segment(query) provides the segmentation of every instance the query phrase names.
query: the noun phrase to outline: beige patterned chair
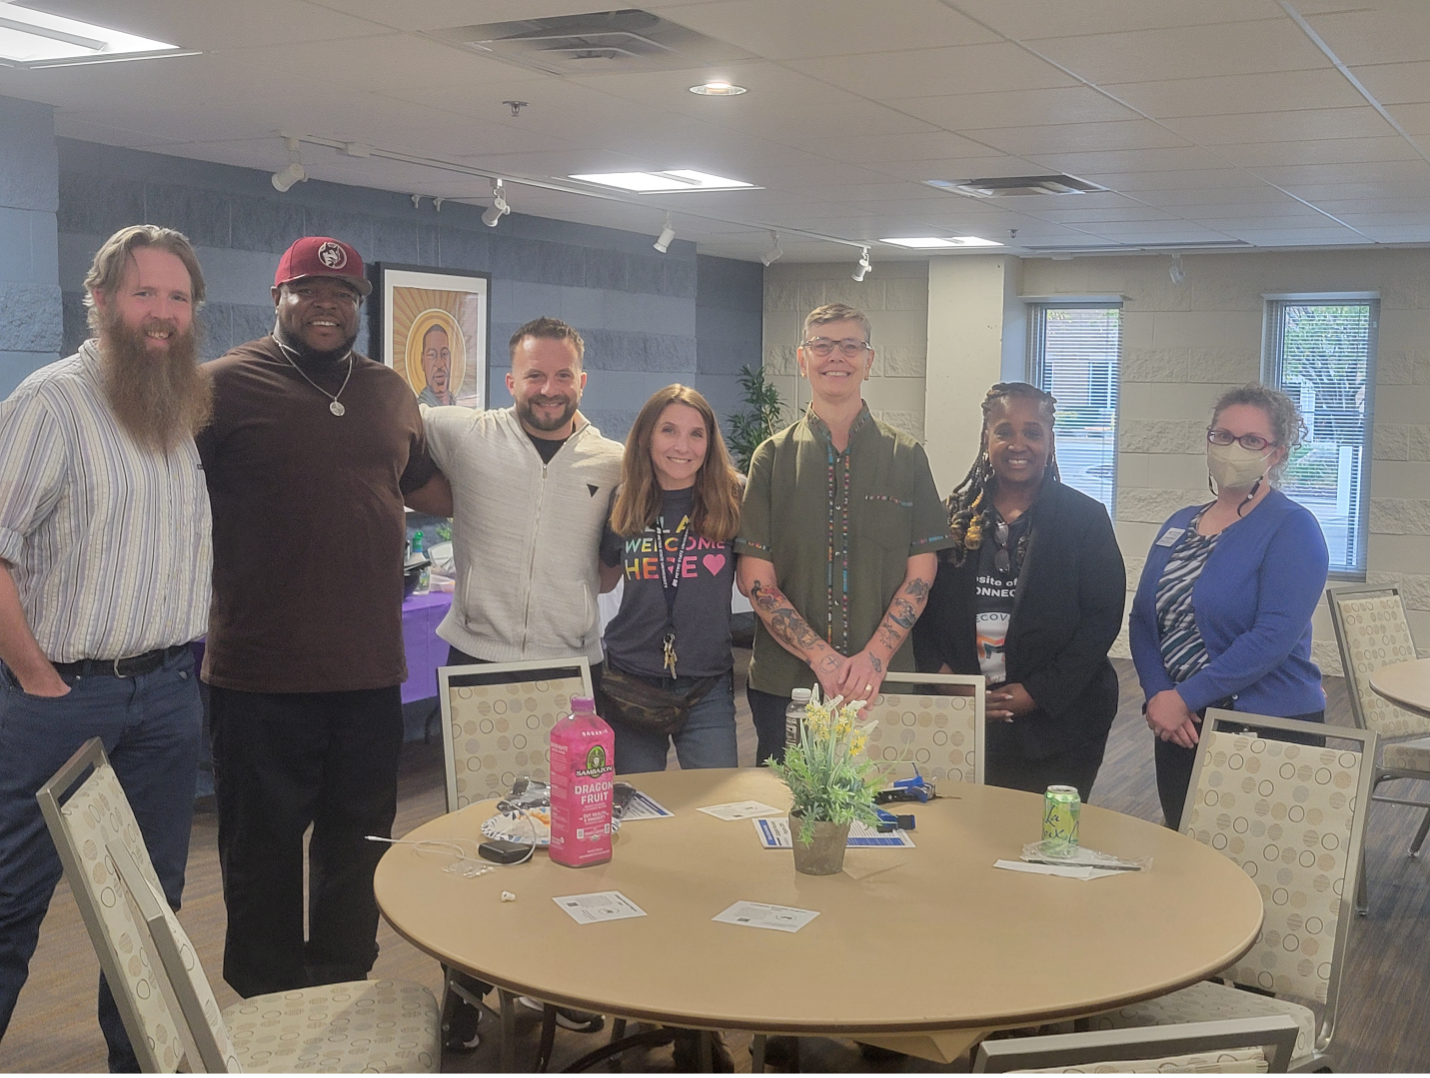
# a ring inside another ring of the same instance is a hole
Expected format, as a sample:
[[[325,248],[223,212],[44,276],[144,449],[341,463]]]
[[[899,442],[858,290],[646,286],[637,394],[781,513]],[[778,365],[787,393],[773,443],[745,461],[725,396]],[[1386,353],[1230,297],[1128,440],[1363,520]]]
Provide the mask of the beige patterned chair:
[[[1211,709],[1206,713],[1181,831],[1233,859],[1255,880],[1263,896],[1265,914],[1261,932],[1249,953],[1219,975],[1226,983],[1202,982],[1176,992],[1091,1018],[1092,1028],[1116,1028],[1289,1015],[1300,1025],[1290,1070],[1308,1070],[1327,1066],[1350,922],[1350,896],[1361,854],[1377,734],[1367,731]],[[1228,724],[1332,738],[1352,746],[1318,748],[1220,728]],[[1323,1007],[1318,1030],[1313,1010],[1296,999]]]
[[[1393,587],[1359,586],[1327,590],[1326,594],[1341,657],[1353,719],[1359,728],[1376,731],[1382,742],[1381,756],[1372,781],[1372,800],[1421,808],[1427,810],[1408,853],[1417,856],[1430,830],[1430,802],[1376,795],[1375,790],[1384,782],[1396,779],[1430,779],[1430,728],[1430,719],[1411,713],[1375,693],[1370,684],[1372,674],[1384,666],[1418,658],[1398,589]],[[1365,867],[1363,860],[1357,885],[1356,910],[1362,917],[1369,911]]]
[[[164,899],[135,818],[98,738],[88,741],[37,794],[38,800],[143,1071],[174,1073],[182,1065],[191,1072],[339,1072],[436,1073],[440,1063],[437,1002],[423,985],[389,981],[351,982],[250,998],[220,1011],[191,941]]]
[[[879,720],[871,734],[865,753],[892,779],[910,778],[917,772],[935,783],[984,783],[985,678],[975,675],[889,673],[884,680],[881,691],[864,716]],[[945,695],[916,691],[926,686],[950,686],[968,695]]]
[[[1282,1014],[1268,1017],[1096,1031],[1057,1035],[985,1040],[975,1050],[972,1072],[1087,1073],[1285,1073],[1299,1029],[1295,1020]]]
[[[476,802],[505,796],[520,776],[549,782],[549,733],[556,720],[569,713],[572,696],[593,696],[588,660],[582,657],[562,660],[540,660],[439,668],[438,677],[447,783],[447,809],[451,813]]]

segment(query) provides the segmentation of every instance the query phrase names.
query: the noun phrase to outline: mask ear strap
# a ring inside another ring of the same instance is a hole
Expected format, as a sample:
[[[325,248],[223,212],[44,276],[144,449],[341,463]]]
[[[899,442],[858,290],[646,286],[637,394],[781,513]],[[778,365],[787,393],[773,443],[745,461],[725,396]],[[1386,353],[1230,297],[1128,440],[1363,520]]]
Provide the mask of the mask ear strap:
[[[1255,498],[1258,492],[1264,478],[1264,476],[1258,478],[1251,488],[1248,494],[1239,505],[1237,511],[1238,518],[1241,518],[1247,505]]]

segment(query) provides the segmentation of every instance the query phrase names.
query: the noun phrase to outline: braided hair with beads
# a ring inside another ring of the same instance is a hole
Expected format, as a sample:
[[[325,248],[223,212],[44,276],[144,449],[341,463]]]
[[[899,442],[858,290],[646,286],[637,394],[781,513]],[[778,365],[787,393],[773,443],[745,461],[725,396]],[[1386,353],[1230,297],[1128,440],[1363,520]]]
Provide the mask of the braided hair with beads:
[[[951,533],[956,545],[943,552],[943,557],[957,567],[964,564],[969,552],[980,549],[984,537],[994,528],[993,483],[995,476],[985,443],[963,480],[956,486],[947,500]],[[999,382],[992,386],[982,402],[983,430],[981,441],[985,440],[990,416],[995,405],[1017,398],[1034,401],[1051,431],[1055,416],[1056,399],[1049,393],[1025,382]],[[1043,479],[1061,479],[1054,446],[1050,451]]]

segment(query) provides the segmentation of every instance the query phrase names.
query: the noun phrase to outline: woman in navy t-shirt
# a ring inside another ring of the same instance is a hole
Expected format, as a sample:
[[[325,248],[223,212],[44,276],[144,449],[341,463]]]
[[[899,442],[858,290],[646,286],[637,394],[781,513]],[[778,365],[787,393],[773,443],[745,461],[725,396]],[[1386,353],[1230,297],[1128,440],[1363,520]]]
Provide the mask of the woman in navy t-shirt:
[[[735,560],[730,544],[738,529],[741,499],[739,475],[732,466],[711,407],[698,391],[676,383],[657,391],[643,407],[627,439],[620,487],[602,543],[603,583],[625,580],[620,610],[607,626],[604,639],[608,671],[691,700],[686,722],[674,733],[661,733],[649,724],[622,719],[616,705],[601,711],[616,733],[615,762],[618,773],[664,770],[670,743],[673,739],[681,768],[737,767],[730,619]]]

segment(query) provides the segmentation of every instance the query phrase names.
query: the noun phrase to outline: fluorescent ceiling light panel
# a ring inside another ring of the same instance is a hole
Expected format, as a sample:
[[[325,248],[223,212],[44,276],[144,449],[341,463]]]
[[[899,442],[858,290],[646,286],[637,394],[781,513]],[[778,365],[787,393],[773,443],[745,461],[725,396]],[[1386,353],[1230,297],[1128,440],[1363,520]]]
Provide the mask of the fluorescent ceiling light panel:
[[[0,3],[0,64],[16,67],[35,67],[117,61],[147,55],[193,55],[178,52],[178,46],[59,16],[9,3]]]
[[[972,236],[942,238],[930,237],[884,238],[880,242],[913,249],[930,249],[1004,246],[999,242]]]
[[[753,184],[692,170],[677,169],[668,171],[591,174],[576,174],[569,177],[576,180],[641,193],[661,193],[745,189],[756,189]]]

